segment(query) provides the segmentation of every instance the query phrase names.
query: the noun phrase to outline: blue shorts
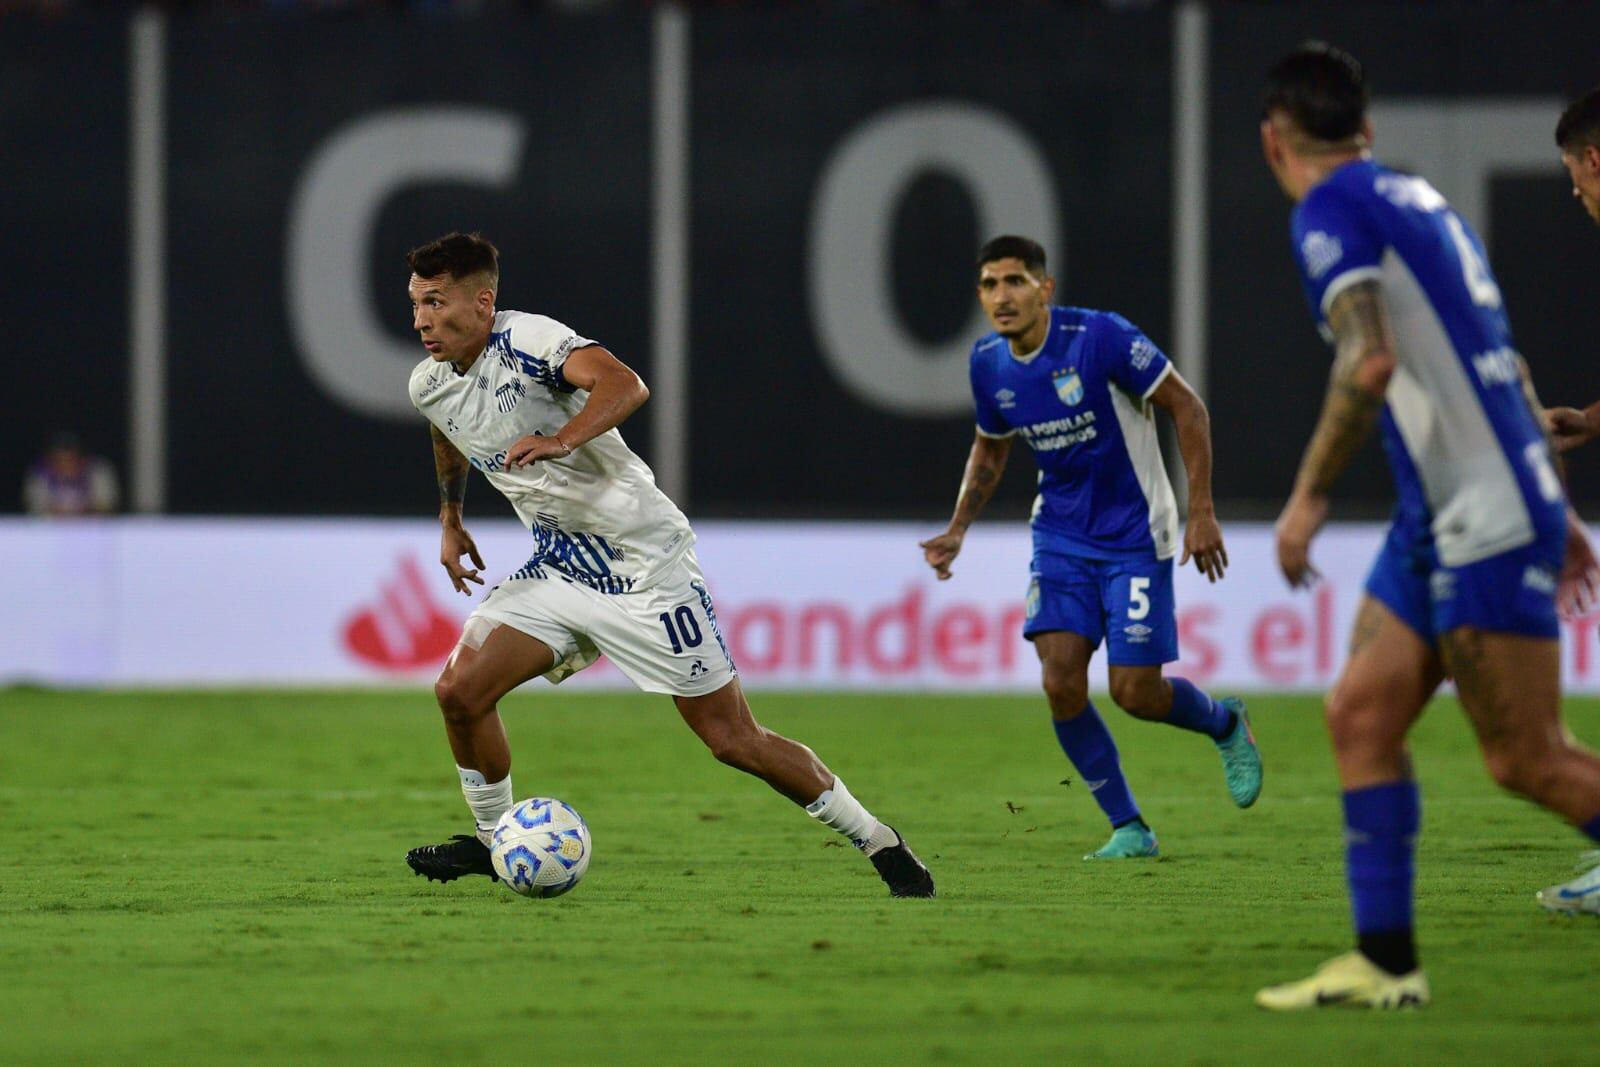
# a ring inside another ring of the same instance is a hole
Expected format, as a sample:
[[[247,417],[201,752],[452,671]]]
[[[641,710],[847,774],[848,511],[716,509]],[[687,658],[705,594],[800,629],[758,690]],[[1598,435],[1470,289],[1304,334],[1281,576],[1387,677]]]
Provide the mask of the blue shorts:
[[[1024,636],[1030,640],[1042,632],[1065,631],[1083,635],[1096,649],[1104,639],[1110,664],[1132,666],[1157,665],[1178,660],[1172,560],[1102,560],[1036,551],[1027,596]]]
[[[1365,592],[1385,605],[1432,647],[1441,635],[1464,625],[1487,631],[1554,639],[1560,634],[1554,596],[1565,550],[1565,530],[1558,537],[1546,536],[1527,545],[1468,564],[1452,567],[1440,564],[1430,535],[1392,525],[1366,582]]]

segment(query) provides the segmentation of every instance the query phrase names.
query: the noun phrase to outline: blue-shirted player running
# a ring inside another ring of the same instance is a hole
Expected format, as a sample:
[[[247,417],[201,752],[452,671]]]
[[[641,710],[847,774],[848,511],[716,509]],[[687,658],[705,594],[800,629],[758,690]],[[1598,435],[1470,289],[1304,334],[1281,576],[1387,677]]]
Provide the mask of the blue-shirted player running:
[[[1367,581],[1344,671],[1325,704],[1343,794],[1348,875],[1358,946],[1303,980],[1260,990],[1257,1003],[1278,1011],[1341,1003],[1390,1009],[1423,1004],[1430,996],[1412,934],[1413,853],[1421,819],[1405,736],[1446,674],[1452,677],[1495,781],[1551,810],[1600,841],[1600,758],[1574,743],[1561,722],[1557,604],[1580,606],[1594,597],[1595,556],[1565,497],[1523,359],[1515,350],[1499,290],[1476,235],[1427,181],[1372,162],[1366,88],[1359,63],[1338,49],[1311,43],[1280,61],[1269,74],[1260,131],[1268,166],[1294,202],[1293,241],[1310,306],[1336,347],[1330,387],[1276,532],[1280,568],[1294,587],[1314,579],[1308,547],[1327,515],[1329,488],[1378,422],[1399,497],[1391,528]]]
[[[978,425],[953,516],[947,531],[920,544],[940,580],[947,579],[966,533],[999,483],[1015,434],[1026,440],[1036,455],[1040,485],[1031,520],[1034,548],[1024,633],[1035,645],[1059,742],[1112,825],[1111,839],[1086,860],[1158,856],[1157,841],[1128,788],[1114,740],[1088,696],[1087,664],[1102,640],[1107,644],[1111,698],[1131,715],[1208,735],[1221,751],[1228,790],[1238,807],[1253,805],[1261,788],[1261,762],[1242,703],[1235,699],[1215,700],[1183,678],[1164,679],[1161,666],[1178,658],[1172,562],[1180,547],[1177,508],[1158,447],[1153,405],[1172,415],[1189,481],[1189,517],[1180,565],[1191,558],[1211,582],[1222,577],[1228,559],[1212,504],[1209,422],[1206,408],[1157,347],[1128,321],[1113,313],[1050,305],[1054,289],[1041,245],[1025,237],[1003,236],[986,243],[979,256],[978,297],[996,331],[975,343],[969,364]]]

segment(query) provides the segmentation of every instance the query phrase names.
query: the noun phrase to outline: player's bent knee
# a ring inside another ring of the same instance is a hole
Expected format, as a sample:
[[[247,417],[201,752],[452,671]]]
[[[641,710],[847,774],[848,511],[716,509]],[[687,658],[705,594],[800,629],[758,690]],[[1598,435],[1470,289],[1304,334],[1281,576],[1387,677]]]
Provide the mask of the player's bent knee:
[[[434,692],[437,703],[446,719],[452,721],[469,721],[481,715],[485,709],[478,706],[478,702],[472,699],[469,689],[462,681],[457,673],[451,670],[447,670],[435,681]]]
[[[1546,796],[1560,780],[1554,753],[1536,749],[1530,746],[1507,746],[1488,747],[1484,753],[1485,763],[1492,777],[1498,785],[1510,792],[1536,800]]]
[[[1158,718],[1164,715],[1162,686],[1159,676],[1155,679],[1119,677],[1111,683],[1111,697],[1119,708],[1131,715],[1142,718]]]
[[[1363,698],[1361,694],[1347,686],[1338,686],[1328,693],[1324,702],[1324,716],[1335,746],[1342,746],[1359,743],[1378,732],[1383,720],[1373,700]]]
[[[1053,713],[1058,718],[1069,718],[1075,716],[1084,709],[1088,701],[1087,688],[1085,680],[1075,677],[1069,672],[1059,672],[1047,670],[1043,678],[1043,688]]]

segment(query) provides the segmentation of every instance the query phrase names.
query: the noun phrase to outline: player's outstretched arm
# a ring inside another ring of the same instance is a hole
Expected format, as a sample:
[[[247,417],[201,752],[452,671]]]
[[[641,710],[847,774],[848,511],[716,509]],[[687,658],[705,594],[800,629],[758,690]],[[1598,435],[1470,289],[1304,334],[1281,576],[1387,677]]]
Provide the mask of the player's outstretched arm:
[[[954,513],[946,532],[918,544],[923,548],[925,560],[935,571],[940,581],[951,577],[950,565],[959,553],[966,531],[977,518],[997,487],[1008,459],[1012,441],[1009,437],[992,437],[977,433],[970,451]]]
[[[1335,337],[1335,358],[1323,409],[1301,461],[1294,489],[1277,523],[1277,552],[1281,569],[1292,587],[1307,585],[1318,575],[1309,560],[1309,545],[1326,517],[1330,488],[1371,433],[1381,410],[1386,390],[1397,363],[1392,331],[1382,300],[1381,286],[1375,279],[1353,283],[1335,298],[1327,316]]]
[[[1185,527],[1184,550],[1178,566],[1184,566],[1193,556],[1198,570],[1213,582],[1223,577],[1228,561],[1220,526],[1216,518],[1212,494],[1212,446],[1209,427],[1209,415],[1204,403],[1174,368],[1169,371],[1150,397],[1151,401],[1166,410],[1173,419],[1188,481],[1188,520]]]
[[[591,345],[573,351],[561,368],[562,375],[570,386],[590,393],[581,410],[563,427],[550,436],[528,435],[514,443],[508,453],[508,466],[519,468],[544,459],[565,457],[583,445],[620,424],[643,405],[649,396],[649,390],[637,374],[601,345]]]
[[[436,474],[440,496],[439,518],[442,526],[440,564],[445,568],[454,588],[459,592],[471,595],[467,583],[484,584],[478,572],[485,567],[473,540],[464,527],[462,516],[465,491],[470,468],[466,458],[437,427],[430,424]],[[459,562],[464,555],[469,557],[478,570],[468,570]]]

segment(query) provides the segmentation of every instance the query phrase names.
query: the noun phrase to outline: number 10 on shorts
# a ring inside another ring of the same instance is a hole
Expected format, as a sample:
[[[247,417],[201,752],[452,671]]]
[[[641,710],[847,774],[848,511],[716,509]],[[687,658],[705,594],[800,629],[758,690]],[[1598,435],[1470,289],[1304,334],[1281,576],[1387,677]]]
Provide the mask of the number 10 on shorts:
[[[699,625],[689,605],[680,605],[671,613],[663,612],[658,617],[664,628],[673,653],[681,654],[685,647],[693,648],[699,646],[703,640],[703,635]]]

